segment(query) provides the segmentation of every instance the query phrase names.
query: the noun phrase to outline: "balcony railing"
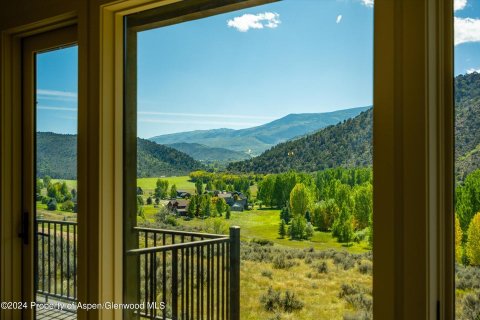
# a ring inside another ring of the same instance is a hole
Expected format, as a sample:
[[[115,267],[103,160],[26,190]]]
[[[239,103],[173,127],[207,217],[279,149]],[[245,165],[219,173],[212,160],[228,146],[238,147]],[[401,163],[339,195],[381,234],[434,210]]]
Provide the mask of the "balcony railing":
[[[139,248],[127,251],[127,255],[136,261],[136,302],[142,307],[134,313],[142,319],[223,319],[240,320],[239,312],[240,296],[240,230],[237,226],[230,229],[230,236],[159,229],[137,227]],[[36,281],[37,294],[49,298],[53,298],[68,302],[76,301],[76,281],[77,226],[75,222],[36,220],[36,252],[37,256]]]

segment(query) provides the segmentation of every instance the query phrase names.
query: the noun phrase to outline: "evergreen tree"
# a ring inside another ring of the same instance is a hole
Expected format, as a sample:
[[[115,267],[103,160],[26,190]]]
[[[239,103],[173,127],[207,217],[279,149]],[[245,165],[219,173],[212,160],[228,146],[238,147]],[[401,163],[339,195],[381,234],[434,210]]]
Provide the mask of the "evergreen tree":
[[[305,218],[308,223],[311,223],[311,216],[309,211],[306,211],[305,214]]]
[[[189,218],[193,219],[195,216],[196,212],[196,208],[197,204],[196,205],[197,199],[197,197],[196,196],[192,196],[188,205],[187,210],[187,214]]]
[[[43,182],[44,186],[47,187],[50,185],[51,181],[51,177],[47,175],[45,177],[44,175]]]
[[[201,180],[197,180],[195,183],[195,188],[197,195],[202,195],[203,193],[203,184]]]
[[[176,199],[177,197],[177,189],[175,184],[174,183],[171,187],[170,194],[170,198],[172,199]]]
[[[214,189],[211,181],[209,180],[206,185],[206,190],[212,191]]]
[[[151,196],[150,195],[147,199],[147,205],[151,205],[153,202],[153,201]]]
[[[286,225],[284,220],[282,219],[280,223],[279,230],[279,235],[281,239],[284,239],[286,234]]]
[[[226,219],[230,219],[231,213],[230,206],[227,206],[226,211],[225,219],[226,217]]]

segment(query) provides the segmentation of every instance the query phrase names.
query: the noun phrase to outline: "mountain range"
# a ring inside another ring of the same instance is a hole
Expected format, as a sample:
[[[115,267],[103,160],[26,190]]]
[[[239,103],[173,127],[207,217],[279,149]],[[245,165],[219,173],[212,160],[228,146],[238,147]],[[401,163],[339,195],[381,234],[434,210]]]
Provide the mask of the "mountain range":
[[[181,143],[192,143],[199,144],[209,147],[226,149],[244,153],[250,156],[255,156],[276,145],[294,138],[305,135],[331,125],[333,125],[356,116],[369,108],[367,107],[354,108],[324,113],[313,113],[291,114],[263,125],[239,130],[225,129],[200,130],[161,135],[148,139],[160,144],[169,145]],[[193,156],[193,151],[188,150],[188,145],[183,145],[183,151]]]
[[[58,179],[76,179],[77,165],[77,136],[68,134],[60,134],[48,132],[38,132],[36,137],[37,149],[37,177],[43,177],[46,175]],[[194,170],[205,169],[204,165],[194,159],[186,154],[170,147],[157,144],[148,140],[137,138],[137,177],[153,177],[177,175],[186,175]]]
[[[340,111],[333,116],[325,120],[325,114],[293,114],[260,126],[242,130],[220,129],[201,131],[195,131],[155,137],[160,142],[169,142],[171,145],[161,145],[155,142],[138,138],[137,173],[138,177],[148,177],[174,175],[184,175],[194,170],[206,168],[204,164],[210,161],[222,161],[229,162],[227,169],[236,172],[277,173],[292,170],[311,172],[337,166],[352,167],[372,165],[372,135],[373,111],[371,107],[345,110]],[[480,74],[473,73],[455,77],[455,173],[457,182],[461,182],[469,172],[480,167]],[[37,173],[39,177],[46,175],[61,179],[76,179],[76,136],[51,133],[37,133]],[[245,152],[246,148],[258,152],[270,145],[260,156],[252,157]],[[340,122],[325,127],[327,121]],[[179,139],[185,139],[189,142],[172,142]],[[241,140],[244,146],[239,147]],[[315,125],[315,118],[319,123]],[[257,149],[252,149],[255,144]],[[348,117],[338,121],[342,117]]]
[[[278,144],[257,157],[239,162],[229,164],[227,170],[239,172],[273,173],[293,170],[310,172],[338,166],[349,167],[372,165],[372,136],[373,110],[369,109],[356,117],[298,139]],[[457,182],[461,182],[467,174],[476,169],[480,168],[480,73],[472,73],[455,77],[455,174]]]

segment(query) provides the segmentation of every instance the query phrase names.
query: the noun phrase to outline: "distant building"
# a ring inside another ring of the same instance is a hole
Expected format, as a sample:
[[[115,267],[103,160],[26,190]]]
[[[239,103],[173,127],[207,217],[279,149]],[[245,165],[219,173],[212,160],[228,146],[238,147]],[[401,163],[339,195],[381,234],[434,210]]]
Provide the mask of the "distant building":
[[[177,198],[181,198],[184,199],[192,197],[190,196],[192,195],[188,192],[184,190],[177,190]]]
[[[167,205],[167,207],[170,212],[175,214],[179,216],[186,216],[187,214],[187,209],[189,202],[189,200],[183,199],[173,199],[175,200],[170,200]]]

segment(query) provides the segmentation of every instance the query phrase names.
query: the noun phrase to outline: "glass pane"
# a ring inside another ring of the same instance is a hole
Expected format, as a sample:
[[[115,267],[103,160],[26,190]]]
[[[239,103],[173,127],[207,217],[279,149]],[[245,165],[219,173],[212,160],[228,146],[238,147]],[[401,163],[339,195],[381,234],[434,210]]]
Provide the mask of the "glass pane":
[[[473,1],[454,1],[455,9],[455,181],[456,185],[455,198],[455,240],[456,284],[456,319],[480,319],[480,313],[480,3]]]
[[[76,319],[76,314],[73,308],[68,308],[66,305],[76,301],[77,293],[76,283],[77,223],[77,111],[78,47],[74,46],[36,54],[36,187],[35,252],[36,256],[35,275],[36,296],[37,302],[45,302],[64,305],[63,310],[46,310],[36,309],[36,319]]]
[[[217,256],[227,258],[227,251],[218,250],[188,235],[195,233],[228,235],[231,226],[240,226],[240,319],[372,319],[372,108],[373,66],[373,1],[335,1],[286,0],[279,2],[130,34],[128,53],[135,52],[128,61],[136,65],[135,84],[126,85],[133,97],[127,108],[129,114],[136,105],[137,162],[136,186],[127,197],[136,197],[136,211],[126,213],[130,218],[135,213],[140,248],[151,248],[138,253],[139,302],[165,302],[166,309],[141,309],[146,315],[163,314],[169,318],[187,319],[187,313],[223,315],[223,293],[232,290],[217,278],[217,272],[223,276],[223,268],[217,268]],[[171,257],[156,253],[151,247],[193,241],[202,251],[171,252]],[[165,229],[188,232],[173,238]],[[193,253],[193,261],[185,257]]]

